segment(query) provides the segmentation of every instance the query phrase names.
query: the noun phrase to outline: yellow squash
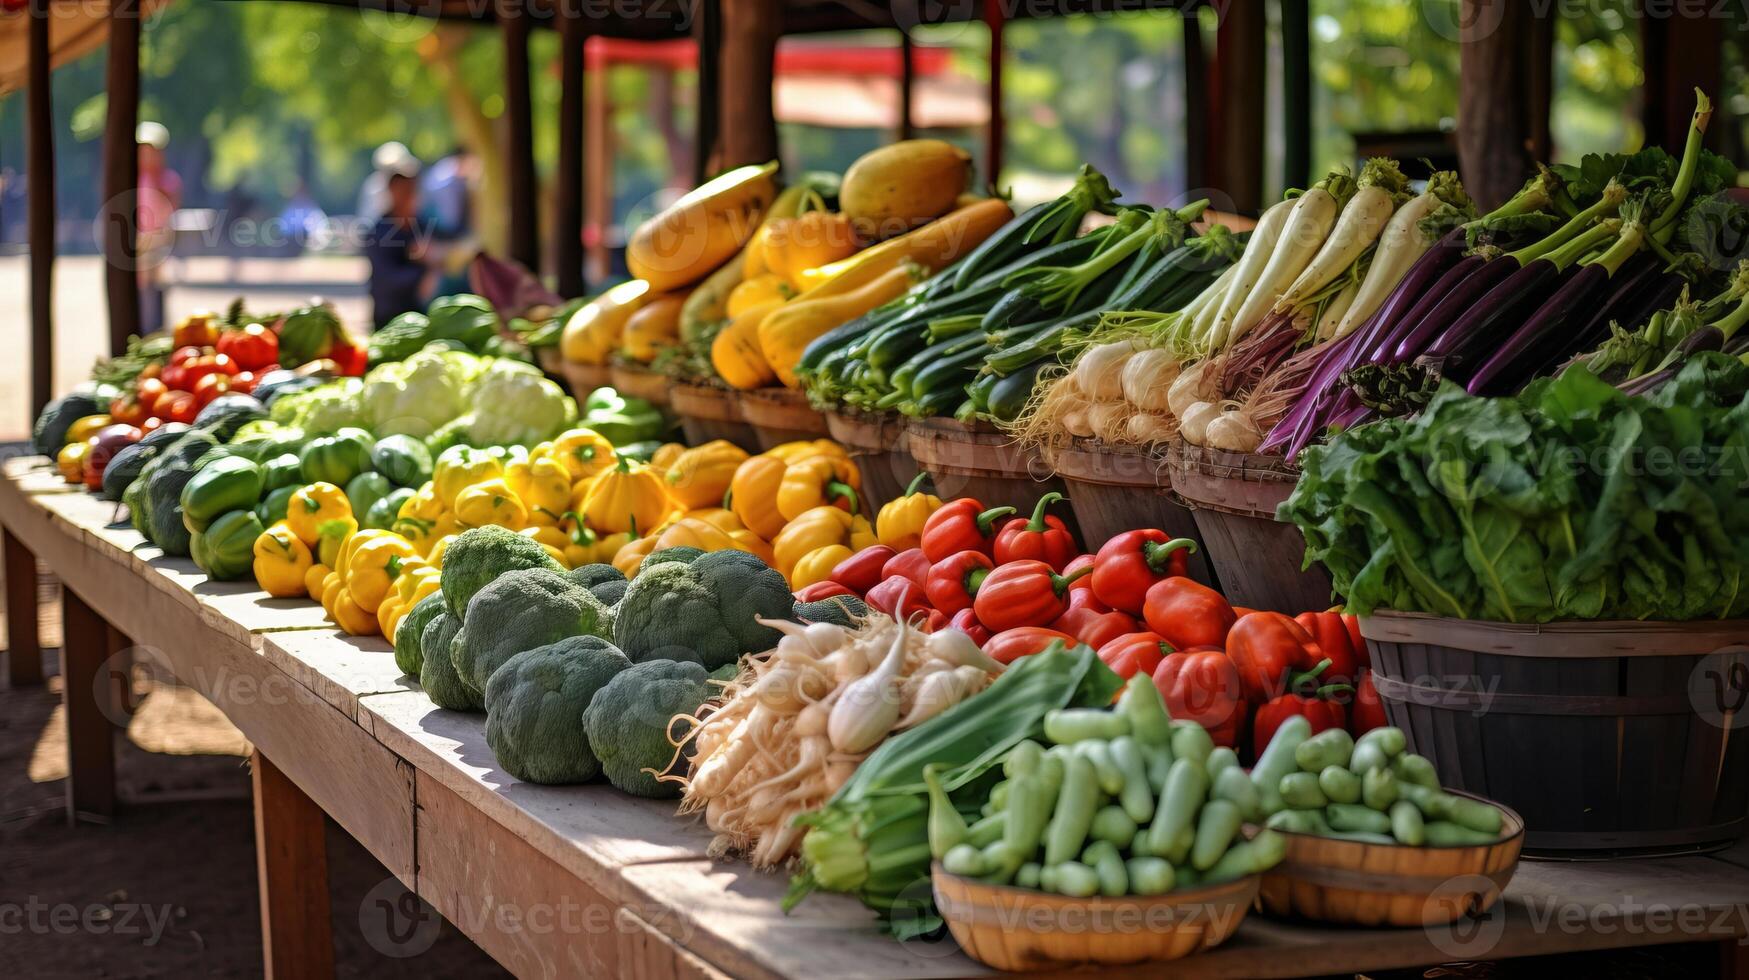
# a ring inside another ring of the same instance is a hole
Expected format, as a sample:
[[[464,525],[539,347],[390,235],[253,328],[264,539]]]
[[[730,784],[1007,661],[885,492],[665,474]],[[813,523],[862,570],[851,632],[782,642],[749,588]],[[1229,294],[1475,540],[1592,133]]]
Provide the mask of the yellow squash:
[[[742,390],[749,390],[770,385],[777,377],[765,359],[760,346],[758,332],[760,321],[767,315],[781,306],[777,303],[769,303],[754,307],[733,318],[717,335],[711,346],[711,362],[718,375],[732,387]]]
[[[969,153],[936,138],[899,141],[862,155],[845,173],[840,190],[840,205],[859,235],[866,240],[877,241],[910,231],[949,212],[967,184],[972,169]]]
[[[585,522],[594,530],[606,533],[652,531],[666,520],[673,506],[663,478],[645,464],[621,456],[616,467],[595,477],[579,510]]]
[[[599,365],[607,362],[609,356],[618,344],[627,320],[660,292],[647,281],[636,279],[612,287],[575,311],[561,332],[560,353],[564,360],[574,363]]]
[[[778,193],[775,177],[779,164],[774,161],[767,164],[738,167],[699,186],[637,228],[626,244],[626,262],[631,274],[648,282],[660,292],[702,280],[741,250]]]
[[[835,295],[810,294],[778,308],[760,321],[757,332],[760,348],[766,362],[785,386],[795,388],[800,384],[794,369],[808,345],[825,333],[903,295],[913,284],[912,267],[901,264],[857,289]]]
[[[841,264],[844,270],[803,294],[805,298],[816,299],[854,291],[909,261],[932,273],[939,271],[977,246],[1014,217],[1007,203],[998,199],[987,199],[955,210],[920,228],[864,250]]]
[[[795,284],[804,271],[845,259],[857,252],[860,245],[847,217],[841,214],[824,211],[810,211],[794,217],[775,220],[765,231],[762,244],[766,268],[789,284]]]
[[[787,283],[784,278],[774,273],[768,273],[745,279],[730,293],[727,303],[727,315],[732,318],[755,307],[772,303],[783,303],[795,297],[797,291]]]
[[[686,297],[684,291],[655,297],[630,315],[624,323],[620,338],[620,351],[627,359],[647,365],[664,349],[675,346],[679,339],[679,316]]]

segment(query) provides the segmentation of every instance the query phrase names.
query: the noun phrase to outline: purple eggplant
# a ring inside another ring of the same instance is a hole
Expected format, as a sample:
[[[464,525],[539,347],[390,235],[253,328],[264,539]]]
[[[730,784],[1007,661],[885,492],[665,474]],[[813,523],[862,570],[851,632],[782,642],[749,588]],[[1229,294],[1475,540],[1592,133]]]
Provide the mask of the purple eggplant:
[[[1582,351],[1591,350],[1611,337],[1610,322],[1617,322],[1625,329],[1634,330],[1646,324],[1655,312],[1672,308],[1686,286],[1686,279],[1674,273],[1659,270],[1641,284],[1635,295],[1626,298],[1620,306],[1606,309],[1582,330],[1577,349]]]
[[[1561,278],[1561,271],[1555,263],[1544,259],[1535,259],[1511,272],[1508,259],[1508,274],[1496,279],[1492,286],[1478,289],[1472,294],[1469,287],[1480,279],[1480,273],[1464,284],[1464,288],[1453,292],[1441,306],[1455,305],[1459,313],[1416,355],[1416,359],[1439,365],[1485,350],[1501,340],[1552,293]]]
[[[1591,264],[1579,268],[1564,280],[1472,374],[1461,366],[1447,375],[1465,382],[1465,389],[1472,394],[1505,394],[1518,389],[1543,366],[1571,354],[1576,337],[1571,325],[1609,288],[1611,278],[1603,264]]]
[[[1503,281],[1517,274],[1521,269],[1510,258],[1499,258],[1473,266],[1471,271],[1413,321],[1410,327],[1386,359],[1398,363],[1408,362],[1423,354],[1436,338],[1440,337],[1452,324],[1465,317]]]

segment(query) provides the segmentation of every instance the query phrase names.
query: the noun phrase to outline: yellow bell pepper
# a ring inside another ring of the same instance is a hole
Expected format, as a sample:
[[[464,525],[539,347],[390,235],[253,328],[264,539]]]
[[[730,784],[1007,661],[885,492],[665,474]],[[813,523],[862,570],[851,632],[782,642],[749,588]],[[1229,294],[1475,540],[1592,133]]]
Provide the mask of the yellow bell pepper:
[[[254,542],[252,569],[258,585],[271,596],[283,598],[308,596],[304,578],[312,563],[311,551],[292,531],[284,521],[280,521],[265,530]]]
[[[787,463],[791,463],[817,455],[832,455],[848,459],[849,454],[845,447],[831,439],[817,439],[794,441],[777,445],[766,451],[763,455],[774,456]]]
[[[610,563],[629,579],[635,576],[644,560],[655,550],[656,540],[655,536],[647,536],[629,541],[618,550]]]
[[[683,454],[689,451],[685,445],[677,442],[668,442],[660,445],[650,457],[649,462],[652,468],[665,474]]]
[[[504,478],[493,478],[463,488],[455,497],[454,515],[457,522],[470,527],[496,525],[518,531],[526,524],[528,515],[525,504],[511,489]]]
[[[335,611],[338,596],[344,592],[344,585],[341,573],[331,570],[324,578],[321,586],[320,597],[321,604],[331,619],[338,621]]]
[[[434,482],[428,480],[405,502],[397,513],[398,517],[433,521],[447,509],[437,495]]]
[[[874,536],[866,520],[832,506],[820,506],[804,512],[787,524],[772,543],[775,567],[786,575],[790,575],[801,558],[816,549],[832,545],[844,545],[854,552],[874,544]]]
[[[694,547],[706,552],[737,550],[736,542],[723,530],[705,521],[689,517],[677,521],[660,535],[655,545],[655,550],[684,546]]]
[[[351,520],[356,525],[349,501],[340,487],[326,482],[318,482],[299,488],[289,497],[285,521],[291,530],[307,547],[316,548],[323,534],[323,526],[333,520]]]
[[[889,501],[880,508],[875,525],[879,543],[900,551],[920,546],[922,528],[932,514],[943,505],[943,500],[931,494],[922,492],[918,489],[928,474],[920,473],[909,483],[904,495]]]
[[[452,533],[438,537],[432,544],[431,548],[425,555],[426,561],[433,566],[441,567],[444,555],[449,545],[453,543],[459,535]]]
[[[303,579],[305,594],[319,601],[323,594],[323,586],[331,570],[328,566],[313,562],[306,570]]]
[[[339,569],[341,552],[358,530],[356,521],[349,516],[328,521],[322,525],[313,550],[318,562],[333,569]]]
[[[547,526],[535,525],[521,529],[520,534],[530,538],[540,544],[549,546],[562,552],[572,543],[570,537],[557,526]]]
[[[783,529],[786,520],[777,508],[777,494],[787,467],[783,459],[768,453],[752,457],[740,465],[732,478],[729,505],[744,526],[766,540],[773,540]]]
[[[595,477],[579,511],[586,524],[597,531],[612,533],[626,531],[637,533],[639,529],[649,532],[670,518],[675,505],[667,492],[663,479],[646,465],[621,457],[614,468]]]
[[[771,545],[750,530],[744,528],[728,532],[728,536],[736,542],[737,548],[757,556],[768,565],[771,565],[774,559]]]
[[[390,532],[373,535],[371,531],[362,531],[357,534],[346,558],[343,572],[346,588],[358,606],[367,613],[374,613],[406,565],[420,560],[413,546],[403,538]]]
[[[553,524],[568,509],[572,487],[569,473],[561,462],[545,457],[531,458],[513,463],[506,468],[505,482],[528,510],[531,521],[537,513],[544,512]]]
[[[744,523],[731,511],[716,506],[687,511],[683,516],[687,518],[702,520],[725,532],[732,532],[746,529]]]
[[[486,451],[458,445],[447,450],[439,456],[434,467],[432,482],[436,496],[444,509],[454,510],[456,498],[464,488],[503,476],[504,465],[499,456]]]
[[[835,567],[845,559],[851,557],[853,553],[848,546],[835,544],[815,549],[802,556],[796,563],[789,577],[789,582],[792,590],[799,590],[816,583],[827,580]]]
[[[378,634],[380,630],[380,626],[373,611],[366,610],[359,606],[347,589],[343,586],[336,590],[338,594],[335,599],[330,613],[337,625],[348,634],[357,636]]]
[[[787,521],[812,508],[824,505],[841,505],[852,513],[858,512],[858,500],[856,492],[860,485],[860,474],[855,464],[846,458],[830,455],[816,455],[788,464],[779,486],[776,503],[778,511]]]
[[[581,427],[568,430],[555,438],[547,455],[564,465],[573,482],[593,476],[613,466],[617,459],[613,446],[607,439],[591,429]]]
[[[79,484],[83,482],[84,463],[91,450],[90,442],[84,441],[66,443],[57,453],[55,460],[57,469],[64,481],[70,484]]]
[[[693,509],[719,506],[730,486],[737,470],[749,457],[745,451],[725,440],[718,439],[682,452],[665,469],[665,479],[669,492],[676,500]]]

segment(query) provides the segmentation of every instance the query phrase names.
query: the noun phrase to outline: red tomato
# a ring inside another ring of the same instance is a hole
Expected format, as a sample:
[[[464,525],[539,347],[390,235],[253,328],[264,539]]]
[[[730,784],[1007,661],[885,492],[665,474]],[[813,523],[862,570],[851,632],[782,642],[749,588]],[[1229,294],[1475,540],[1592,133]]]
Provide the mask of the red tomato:
[[[203,377],[218,374],[228,377],[238,372],[237,363],[227,355],[222,353],[203,356],[186,362],[180,366],[184,373],[184,379],[190,390]]]
[[[203,355],[204,351],[198,346],[191,345],[178,347],[170,357],[169,364],[173,366],[180,365]]]
[[[160,376],[163,383],[168,390],[175,391],[186,390],[187,381],[185,367],[180,364],[172,364],[165,367]],[[156,401],[153,408],[156,409]]]
[[[196,381],[193,387],[193,394],[198,405],[203,407],[219,396],[229,391],[230,387],[230,378],[223,374],[208,374]]]
[[[251,370],[264,367],[277,359],[278,349],[278,336],[260,324],[250,324],[240,329],[222,332],[216,342],[217,351],[232,358],[242,369]]]
[[[190,316],[173,329],[173,339],[177,346],[192,345],[209,345],[214,343],[216,331],[211,314],[198,313]]]
[[[164,421],[188,423],[192,423],[200,407],[194,394],[186,391],[176,391],[168,394],[157,403],[155,410]]]
[[[257,377],[254,372],[245,370],[239,372],[230,378],[228,391],[246,393],[251,393],[257,383]]]
[[[135,396],[123,395],[112,400],[109,407],[109,414],[113,423],[137,426],[144,422],[149,415],[148,407]]]
[[[139,426],[143,434],[149,433],[156,430],[164,423],[163,419],[154,415],[146,418]]]
[[[148,378],[143,378],[136,383],[136,395],[139,402],[150,412],[155,408],[156,403],[169,389],[165,382],[156,376]]]
[[[328,358],[334,362],[338,373],[343,376],[359,376],[364,373],[367,363],[367,352],[363,347],[349,342],[336,343],[328,353]]]

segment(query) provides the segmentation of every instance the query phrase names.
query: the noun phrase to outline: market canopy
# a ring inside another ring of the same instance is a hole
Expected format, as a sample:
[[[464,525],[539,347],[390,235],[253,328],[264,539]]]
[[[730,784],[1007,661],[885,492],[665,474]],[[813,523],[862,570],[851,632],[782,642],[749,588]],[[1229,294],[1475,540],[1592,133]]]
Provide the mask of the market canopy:
[[[49,30],[51,65],[57,68],[74,61],[103,45],[108,39],[109,5],[101,0],[95,2],[72,4],[51,4]],[[23,0],[5,0],[4,14],[0,16],[0,98],[26,86],[29,60],[28,43],[30,19]],[[144,16],[151,16],[169,0],[143,0]]]

